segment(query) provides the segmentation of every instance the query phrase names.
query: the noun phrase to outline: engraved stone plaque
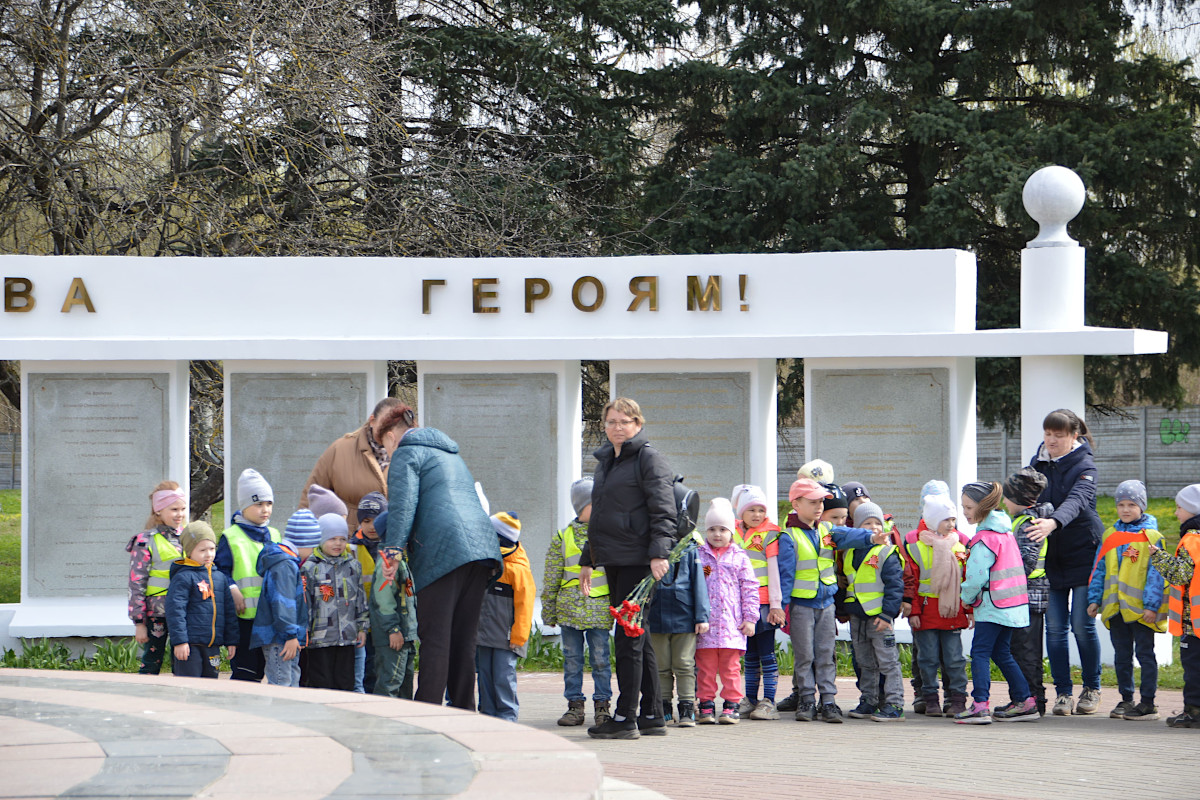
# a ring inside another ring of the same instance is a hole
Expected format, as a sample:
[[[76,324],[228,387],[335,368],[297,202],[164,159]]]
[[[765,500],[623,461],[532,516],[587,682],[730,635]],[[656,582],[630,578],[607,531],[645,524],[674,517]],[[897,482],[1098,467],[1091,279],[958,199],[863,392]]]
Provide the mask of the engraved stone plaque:
[[[290,515],[298,508],[301,492],[317,460],[329,445],[344,434],[358,429],[365,421],[367,375],[360,373],[252,373],[234,372],[230,374],[226,403],[230,403],[230,429],[226,432],[229,457],[227,461],[228,480],[231,496],[226,499],[226,519],[213,522],[218,532],[229,525],[229,516],[237,506],[236,490],[237,478],[245,468],[257,469],[271,486],[274,494],[274,509],[270,525],[282,532]]]
[[[522,522],[521,541],[528,554],[535,579],[539,581],[543,573],[545,554],[560,517],[567,518],[567,509],[560,515],[557,509],[558,416],[556,375],[549,373],[509,373],[501,374],[426,374],[422,402],[423,423],[442,431],[459,445],[460,453],[474,477],[483,487],[493,513],[513,511]]]
[[[839,483],[855,480],[863,483],[884,512],[894,514],[899,522],[911,529],[919,519],[918,499],[921,487],[932,478],[952,482],[950,474],[949,419],[949,370],[942,368],[907,368],[903,369],[812,370],[810,393],[813,452],[807,458],[820,458],[832,463]]]
[[[749,373],[622,373],[612,377],[616,395],[631,398],[638,403],[646,420],[645,429],[650,444],[661,452],[674,472],[683,475],[688,486],[699,493],[702,501],[701,515],[712,497],[729,497],[734,486],[748,481],[750,477]]]
[[[149,493],[160,480],[185,478],[166,474],[168,459],[168,374],[112,374],[34,373],[28,378],[28,509],[29,513],[27,594],[29,598],[99,596],[124,593],[128,581],[129,557],[124,548],[130,537],[142,529],[149,514]]]

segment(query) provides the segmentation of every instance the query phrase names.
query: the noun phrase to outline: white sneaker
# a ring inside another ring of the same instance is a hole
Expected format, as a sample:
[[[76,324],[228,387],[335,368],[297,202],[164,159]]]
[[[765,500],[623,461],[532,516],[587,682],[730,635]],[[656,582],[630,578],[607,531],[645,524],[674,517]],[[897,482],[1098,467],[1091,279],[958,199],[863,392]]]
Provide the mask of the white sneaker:
[[[1070,716],[1073,714],[1074,704],[1073,698],[1069,695],[1059,695],[1053,707],[1052,714],[1058,716]]]
[[[1081,693],[1081,696],[1075,708],[1075,713],[1081,715],[1087,715],[1096,713],[1099,707],[1101,696],[1101,691],[1088,688],[1084,688]]]

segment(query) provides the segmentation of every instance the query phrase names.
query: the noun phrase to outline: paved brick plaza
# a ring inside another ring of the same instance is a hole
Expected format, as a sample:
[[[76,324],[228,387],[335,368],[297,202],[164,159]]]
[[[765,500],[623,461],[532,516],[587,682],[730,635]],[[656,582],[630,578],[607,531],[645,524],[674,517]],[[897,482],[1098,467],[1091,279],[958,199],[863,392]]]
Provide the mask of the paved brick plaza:
[[[560,677],[555,674],[520,674],[521,722],[544,731],[553,731],[598,753],[606,774],[657,791],[675,800],[706,798],[772,800],[801,797],[829,800],[919,800],[1008,799],[1091,800],[1104,796],[1126,800],[1200,797],[1200,769],[1197,765],[1200,731],[1168,729],[1162,721],[1142,723],[1108,719],[1107,714],[1120,698],[1114,688],[1103,690],[1103,715],[1065,718],[1045,717],[1040,722],[961,726],[944,719],[912,717],[898,724],[846,719],[845,724],[797,723],[784,713],[780,721],[758,722],[744,720],[735,726],[701,726],[634,741],[598,741],[589,739],[584,728],[558,728],[555,721],[565,708]],[[1163,716],[1183,708],[1180,692],[1161,692],[1157,701]],[[853,679],[839,679],[839,695],[844,711],[858,701]],[[920,764],[924,754],[940,753],[947,757],[940,768]],[[993,682],[992,696],[1008,699],[1006,685]],[[585,690],[590,690],[590,677],[585,676]]]
[[[1101,717],[1046,718],[1037,723],[965,727],[941,719],[915,718],[891,725],[851,719],[841,726],[782,720],[699,727],[635,741],[593,741],[583,728],[560,728],[554,723],[565,708],[559,674],[523,673],[519,676],[522,726],[444,708],[339,692],[124,674],[0,670],[0,797],[190,797],[306,800],[310,798],[399,797],[480,800],[596,799],[615,800],[783,799],[788,798],[915,800],[1030,798],[1065,800],[1116,796],[1124,800],[1200,797],[1200,773],[1195,767],[1200,731],[1168,729],[1162,722],[1134,723]],[[1159,709],[1170,713],[1183,705],[1179,692],[1163,692]],[[925,767],[927,753],[945,753],[941,769]],[[852,680],[841,680],[845,707],[855,693]],[[1104,709],[1115,705],[1115,692],[1105,691]]]

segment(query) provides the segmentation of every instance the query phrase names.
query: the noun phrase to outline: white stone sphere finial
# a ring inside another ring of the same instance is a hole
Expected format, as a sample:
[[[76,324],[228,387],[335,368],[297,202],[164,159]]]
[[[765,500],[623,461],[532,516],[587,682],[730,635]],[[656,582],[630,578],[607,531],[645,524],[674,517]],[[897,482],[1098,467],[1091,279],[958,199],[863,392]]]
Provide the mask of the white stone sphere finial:
[[[1049,166],[1038,170],[1026,181],[1023,191],[1023,203],[1027,213],[1041,225],[1038,236],[1026,244],[1030,248],[1055,247],[1077,247],[1079,243],[1068,235],[1066,226],[1081,210],[1085,200],[1086,192],[1083,182],[1075,172],[1063,166]]]

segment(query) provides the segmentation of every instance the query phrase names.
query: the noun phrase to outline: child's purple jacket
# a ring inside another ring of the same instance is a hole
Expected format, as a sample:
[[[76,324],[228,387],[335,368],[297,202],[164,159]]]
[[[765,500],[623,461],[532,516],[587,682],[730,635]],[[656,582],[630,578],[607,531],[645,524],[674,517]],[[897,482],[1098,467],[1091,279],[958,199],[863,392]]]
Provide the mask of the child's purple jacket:
[[[704,573],[710,602],[709,631],[698,636],[696,649],[718,648],[746,650],[747,639],[738,629],[745,622],[757,623],[759,619],[759,585],[748,557],[736,543],[731,543],[719,561],[708,543],[704,542],[699,549],[699,560]]]

